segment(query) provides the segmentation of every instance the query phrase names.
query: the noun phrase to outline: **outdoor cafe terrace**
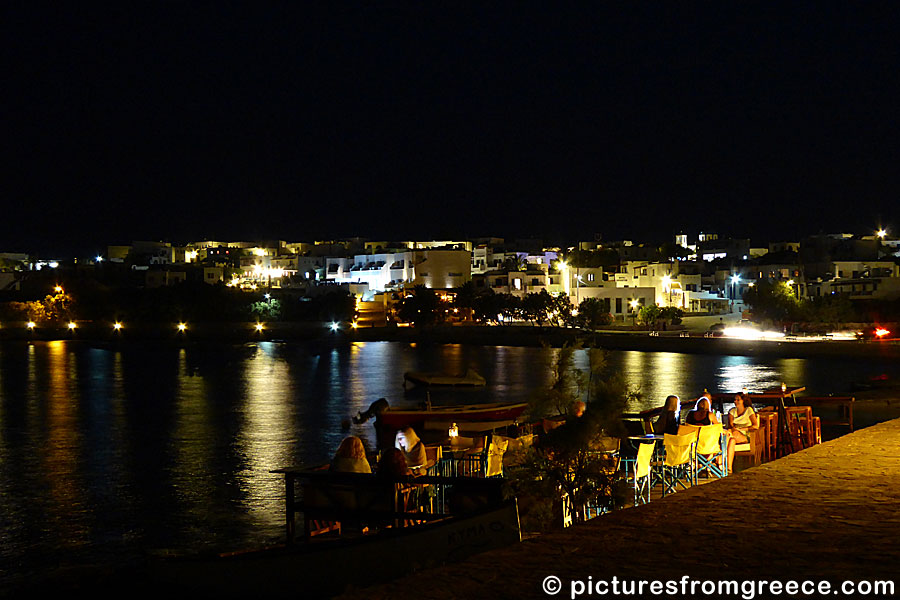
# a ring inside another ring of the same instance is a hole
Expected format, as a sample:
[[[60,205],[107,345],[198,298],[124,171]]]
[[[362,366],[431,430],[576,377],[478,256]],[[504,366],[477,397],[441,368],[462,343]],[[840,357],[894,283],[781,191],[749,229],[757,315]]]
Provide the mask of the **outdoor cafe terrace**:
[[[896,484],[900,479],[900,419],[875,425],[700,486],[696,486],[631,509],[617,511],[567,529],[475,556],[465,561],[428,570],[379,586],[348,590],[341,598],[476,598],[481,597],[548,598],[541,587],[545,577],[555,575],[563,581],[560,597],[569,597],[569,581],[588,579],[681,580],[684,575],[696,579],[828,580],[836,584],[845,580],[895,580],[900,553],[897,537],[900,532],[900,488]]]

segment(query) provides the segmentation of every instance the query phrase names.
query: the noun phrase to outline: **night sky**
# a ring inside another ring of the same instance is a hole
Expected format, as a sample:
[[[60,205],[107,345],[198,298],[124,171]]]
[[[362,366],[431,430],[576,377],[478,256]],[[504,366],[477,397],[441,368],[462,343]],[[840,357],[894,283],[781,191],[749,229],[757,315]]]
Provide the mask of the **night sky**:
[[[108,3],[5,4],[0,11],[2,99],[2,199],[0,251],[91,251],[131,240],[280,239],[291,241],[356,236],[388,240],[500,236],[666,240],[677,231],[713,230],[763,241],[826,231],[869,233],[880,221],[892,227],[900,190],[898,126],[900,103],[900,5],[809,3],[717,3],[697,10],[599,1],[567,11],[549,2],[541,11],[515,4],[412,3],[401,8],[379,2],[159,3],[124,8]]]

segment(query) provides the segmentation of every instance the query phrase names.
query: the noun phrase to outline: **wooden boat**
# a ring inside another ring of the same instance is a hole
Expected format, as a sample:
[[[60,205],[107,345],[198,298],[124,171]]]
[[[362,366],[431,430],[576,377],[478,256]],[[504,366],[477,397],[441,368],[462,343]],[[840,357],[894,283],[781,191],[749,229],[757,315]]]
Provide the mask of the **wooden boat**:
[[[528,408],[528,403],[515,403],[511,404],[495,403],[483,404],[442,406],[418,409],[389,409],[379,414],[377,420],[379,426],[386,426],[396,429],[426,422],[485,422],[514,421]]]
[[[418,570],[464,559],[481,552],[514,544],[521,540],[517,504],[512,500],[497,507],[424,525],[349,539],[328,540],[277,546],[259,550],[197,557],[172,557],[155,561],[149,568],[149,579],[162,589],[189,589],[194,592],[223,594],[227,598],[241,595],[287,594],[291,597],[330,597],[340,594],[349,587],[358,588],[385,582]]]
[[[486,385],[486,381],[482,376],[472,369],[468,369],[463,375],[455,375],[438,372],[423,372],[409,371],[404,374],[404,385],[408,382],[418,385],[429,386],[482,386]]]

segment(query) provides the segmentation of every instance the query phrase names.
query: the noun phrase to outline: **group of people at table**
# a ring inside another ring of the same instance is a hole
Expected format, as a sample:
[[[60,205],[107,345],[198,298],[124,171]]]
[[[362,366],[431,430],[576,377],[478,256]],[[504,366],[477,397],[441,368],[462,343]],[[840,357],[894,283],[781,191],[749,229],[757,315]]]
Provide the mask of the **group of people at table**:
[[[382,451],[376,467],[376,473],[389,478],[393,478],[422,473],[427,462],[425,446],[411,427],[407,427],[396,432],[394,447]],[[330,464],[329,470],[333,472],[362,473],[372,473],[372,469],[367,457],[365,446],[360,438],[355,436],[349,436],[342,441],[335,454]]]
[[[727,439],[727,451],[728,471],[732,471],[735,449],[736,445],[749,443],[750,432],[759,428],[759,418],[754,410],[748,397],[739,393],[734,396],[734,407],[727,413],[727,423],[722,423]],[[653,433],[658,434],[668,434],[677,435],[681,422],[679,416],[681,409],[681,404],[678,396],[670,395],[666,399],[659,416],[653,424]],[[696,426],[712,425],[719,424],[719,420],[712,410],[712,397],[707,391],[696,400],[693,408],[684,416],[684,424]]]
[[[410,426],[396,432],[394,447],[382,451],[375,471],[387,477],[397,477],[421,473],[427,462],[425,446]],[[759,428],[759,419],[748,398],[741,393],[734,396],[734,407],[727,413],[727,422],[723,424],[727,440],[727,457],[729,472],[732,468],[736,445],[749,443],[749,432]],[[335,454],[329,468],[332,472],[373,473],[362,439],[350,435],[342,441]],[[677,395],[670,395],[666,399],[659,416],[653,424],[653,432],[660,435],[665,434],[677,435],[682,422],[680,418],[681,404]],[[683,423],[687,425],[699,426],[719,424],[719,420],[712,410],[712,398],[707,391],[696,400],[693,408],[685,415]],[[578,417],[584,410],[584,403],[578,403]]]

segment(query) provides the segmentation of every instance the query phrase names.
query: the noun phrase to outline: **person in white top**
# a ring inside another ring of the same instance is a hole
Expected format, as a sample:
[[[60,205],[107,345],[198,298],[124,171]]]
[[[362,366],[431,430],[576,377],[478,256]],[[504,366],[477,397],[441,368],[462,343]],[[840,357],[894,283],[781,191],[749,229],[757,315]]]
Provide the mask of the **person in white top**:
[[[756,413],[746,400],[742,394],[735,394],[735,407],[730,410],[728,416],[728,426],[736,444],[749,443],[748,431],[759,429],[759,424],[758,417]]]

